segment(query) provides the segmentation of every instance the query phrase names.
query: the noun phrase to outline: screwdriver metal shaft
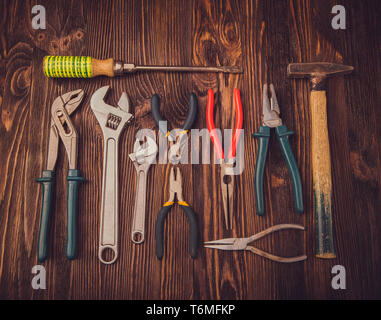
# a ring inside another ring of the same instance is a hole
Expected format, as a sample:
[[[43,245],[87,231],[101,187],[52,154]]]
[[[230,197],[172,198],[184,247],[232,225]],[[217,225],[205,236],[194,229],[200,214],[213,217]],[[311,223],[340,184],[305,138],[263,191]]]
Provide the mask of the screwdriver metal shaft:
[[[236,73],[242,73],[242,72],[241,68],[232,66],[233,67],[214,67],[194,66],[135,66],[134,71],[156,71],[179,72],[209,72]]]

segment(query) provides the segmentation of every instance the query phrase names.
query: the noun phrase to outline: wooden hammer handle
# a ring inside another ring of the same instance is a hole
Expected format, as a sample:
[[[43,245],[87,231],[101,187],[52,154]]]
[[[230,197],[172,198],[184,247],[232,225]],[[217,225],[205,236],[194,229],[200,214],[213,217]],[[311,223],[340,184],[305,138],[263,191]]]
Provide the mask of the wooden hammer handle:
[[[58,78],[90,78],[98,76],[103,75],[110,77],[115,77],[114,66],[114,59],[99,60],[88,56],[46,56],[44,59],[43,68],[44,72],[47,77]]]
[[[312,126],[311,138],[312,142],[312,159],[313,181],[316,231],[316,257],[329,259],[336,257],[334,246],[332,216],[332,190],[331,167],[330,151],[327,121],[327,109],[326,92],[323,90],[316,91],[312,90],[310,99]]]

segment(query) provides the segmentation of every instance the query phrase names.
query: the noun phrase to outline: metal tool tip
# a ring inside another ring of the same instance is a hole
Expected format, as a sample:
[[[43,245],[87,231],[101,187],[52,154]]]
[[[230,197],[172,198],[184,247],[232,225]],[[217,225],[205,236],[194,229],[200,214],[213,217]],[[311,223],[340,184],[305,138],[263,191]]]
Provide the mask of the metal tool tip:
[[[236,74],[243,73],[243,71],[242,67],[236,66],[225,66],[221,68],[223,73],[232,73]]]
[[[64,103],[66,103],[75,104],[80,103],[84,96],[84,90],[82,89],[78,89],[66,93],[61,96]]]
[[[102,87],[95,91],[91,98],[90,103],[90,105],[92,109],[96,108],[97,102],[102,101],[104,101],[103,100],[108,92],[108,91],[110,87],[109,85]]]
[[[337,74],[347,74],[351,73],[355,68],[352,66],[340,64],[323,62],[313,62],[311,63],[290,63],[287,68],[287,72],[288,76],[299,78],[308,77],[312,78],[315,77],[324,77],[331,76]]]
[[[129,112],[130,106],[129,98],[125,92],[123,92],[118,102],[118,105],[123,111],[128,112]]]

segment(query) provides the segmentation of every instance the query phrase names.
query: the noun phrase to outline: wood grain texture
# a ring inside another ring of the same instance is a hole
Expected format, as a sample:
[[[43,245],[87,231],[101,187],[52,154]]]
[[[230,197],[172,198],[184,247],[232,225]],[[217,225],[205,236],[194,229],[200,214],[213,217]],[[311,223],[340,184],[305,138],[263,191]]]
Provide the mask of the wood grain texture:
[[[337,1],[297,0],[240,1],[236,0],[122,1],[53,1],[41,0],[47,11],[47,29],[35,31],[31,26],[31,8],[38,2],[1,0],[0,5],[0,265],[0,299],[197,299],[342,299],[381,298],[381,215],[381,147],[381,111],[380,6],[377,0],[341,0],[347,11],[347,30],[331,29],[331,9]],[[154,92],[161,96],[161,110],[173,128],[180,127],[186,116],[190,92],[195,92],[199,100],[199,115],[194,128],[206,128],[206,98],[209,87],[215,91],[216,127],[233,128],[235,121],[232,90],[236,87],[240,88],[244,114],[245,170],[235,181],[236,208],[232,232],[225,231],[219,182],[219,165],[181,165],[184,197],[198,215],[201,242],[225,237],[248,236],[279,223],[294,223],[306,226],[306,232],[286,231],[269,236],[254,243],[258,248],[282,256],[308,255],[308,261],[294,264],[277,264],[249,252],[225,252],[200,248],[198,259],[192,260],[188,253],[188,223],[180,207],[175,206],[168,216],[165,227],[166,243],[163,261],[155,259],[154,226],[157,212],[166,200],[170,165],[158,164],[151,167],[148,178],[146,240],[143,245],[133,245],[130,239],[135,192],[136,174],[128,155],[132,150],[136,131],[141,128],[155,128],[150,113],[150,98]],[[44,264],[47,271],[47,290],[34,291],[31,286],[31,269],[37,262],[37,239],[40,215],[42,190],[35,180],[41,173],[46,163],[51,104],[58,95],[81,87],[87,94],[83,104],[71,117],[80,139],[78,165],[87,182],[81,185],[78,224],[78,259],[70,262],[65,259],[67,163],[64,147],[60,147],[51,229],[50,257]],[[314,258],[315,246],[311,159],[311,120],[309,108],[309,84],[307,80],[287,79],[286,66],[291,62],[311,62],[320,60],[354,65],[355,71],[351,76],[330,79],[327,86],[328,122],[332,164],[334,228],[336,236],[337,259],[326,261]],[[110,84],[112,88],[108,103],[116,105],[122,90],[129,94],[136,120],[123,131],[120,140],[120,257],[112,266],[102,265],[97,259],[103,152],[102,132],[88,104],[91,96],[99,87]],[[274,135],[270,141],[264,184],[265,217],[255,215],[254,190],[254,169],[257,144],[250,134],[257,131],[261,120],[261,88],[265,82],[274,82],[283,121],[295,134],[290,140],[302,178],[305,214],[295,214],[290,177]],[[42,74],[42,58],[47,55],[88,55],[101,59],[112,58],[137,64],[208,65],[241,65],[245,72],[241,75],[167,73],[153,72],[130,75],[122,78],[69,79],[47,79]],[[347,290],[332,290],[331,285],[331,268],[337,264],[345,265],[347,273]]]

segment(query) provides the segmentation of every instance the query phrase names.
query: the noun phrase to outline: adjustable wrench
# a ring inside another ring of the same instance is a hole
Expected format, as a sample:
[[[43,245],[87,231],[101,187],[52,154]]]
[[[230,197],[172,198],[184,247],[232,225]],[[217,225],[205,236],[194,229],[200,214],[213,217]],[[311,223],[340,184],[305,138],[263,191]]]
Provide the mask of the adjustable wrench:
[[[104,98],[109,90],[109,86],[104,86],[96,91],[91,98],[91,108],[99,123],[102,129],[104,140],[104,153],[103,166],[102,191],[100,229],[99,251],[98,254],[100,261],[105,264],[110,264],[116,261],[118,254],[118,160],[118,142],[120,134],[125,125],[132,120],[133,115],[129,113],[129,101],[127,95],[123,92],[118,103],[118,107],[114,107],[105,103]],[[103,255],[104,249],[109,249],[113,251],[114,255],[110,261],[106,261]]]
[[[149,169],[151,165],[154,161],[158,150],[156,142],[151,138],[147,136],[147,142],[141,145],[139,139],[136,140],[134,146],[134,152],[129,155],[130,159],[133,161],[135,168],[137,172],[137,181],[135,201],[133,222],[132,231],[132,241],[137,244],[144,242],[145,220],[147,174]]]

